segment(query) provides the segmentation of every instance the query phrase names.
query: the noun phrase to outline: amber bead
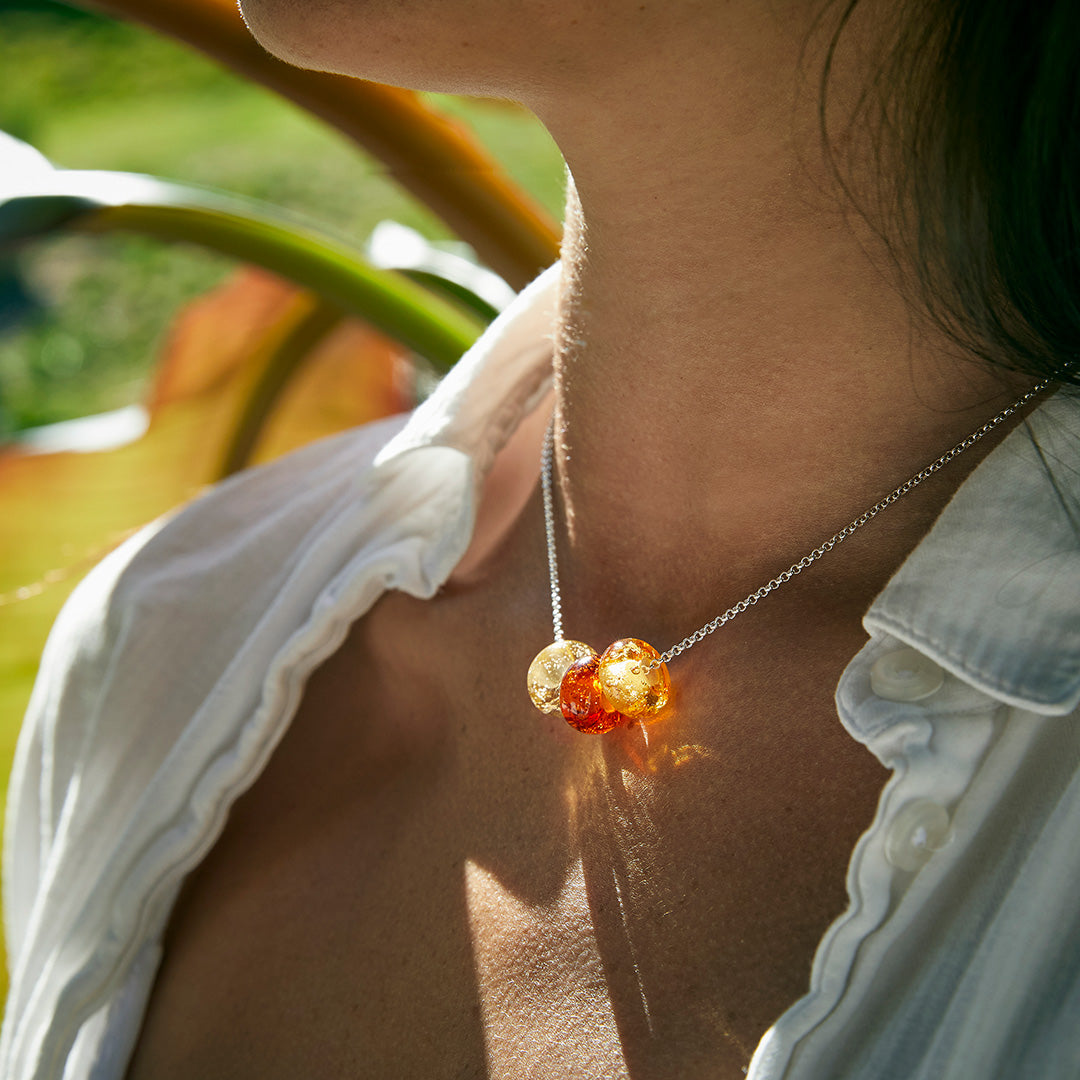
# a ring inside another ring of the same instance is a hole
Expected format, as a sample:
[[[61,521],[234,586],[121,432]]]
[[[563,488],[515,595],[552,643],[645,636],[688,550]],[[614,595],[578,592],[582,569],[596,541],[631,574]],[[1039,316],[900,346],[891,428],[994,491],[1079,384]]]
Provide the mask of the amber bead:
[[[606,709],[602,702],[602,696],[596,677],[600,659],[594,655],[576,661],[568,668],[562,679],[560,690],[560,705],[563,716],[571,726],[584,733],[591,734],[601,734],[609,731],[625,720],[619,713]]]
[[[560,687],[564,674],[571,664],[580,659],[597,656],[595,651],[584,643],[572,640],[562,640],[547,646],[532,661],[527,674],[527,690],[534,705],[542,712],[556,712],[560,706]]]
[[[597,681],[602,693],[604,707],[633,719],[648,720],[656,716],[668,703],[670,696],[670,676],[665,663],[649,669],[649,664],[659,660],[660,655],[650,644],[638,639],[622,639],[613,643],[601,656],[598,664]]]

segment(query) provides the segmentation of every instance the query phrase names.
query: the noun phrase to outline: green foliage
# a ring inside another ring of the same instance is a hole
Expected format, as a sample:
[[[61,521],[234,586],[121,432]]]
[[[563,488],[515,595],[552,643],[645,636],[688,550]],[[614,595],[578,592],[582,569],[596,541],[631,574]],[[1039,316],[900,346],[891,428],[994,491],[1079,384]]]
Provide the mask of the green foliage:
[[[251,196],[303,213],[358,246],[380,220],[389,218],[410,225],[434,240],[448,237],[444,225],[385,178],[380,164],[361,155],[351,143],[299,109],[225,71],[199,54],[135,26],[69,12],[57,4],[0,5],[0,127],[33,144],[60,167],[146,172]],[[0,433],[118,407],[139,400],[172,315],[186,301],[219,283],[231,268],[229,261],[200,250],[160,244],[140,237],[112,236],[100,239],[60,238],[34,246],[18,258],[18,269],[43,310],[13,333],[0,331]],[[511,174],[556,214],[561,206],[563,175],[560,155],[538,124],[515,107],[493,103],[440,99],[440,104],[472,125],[482,140],[494,145]]]
[[[140,399],[170,314],[184,300],[200,294],[227,274],[232,261],[196,247],[170,247],[141,236],[113,235],[102,237],[59,237],[41,242],[21,260],[29,287],[45,308],[17,333],[0,336],[0,401],[6,408],[8,429],[16,430],[121,407]]]

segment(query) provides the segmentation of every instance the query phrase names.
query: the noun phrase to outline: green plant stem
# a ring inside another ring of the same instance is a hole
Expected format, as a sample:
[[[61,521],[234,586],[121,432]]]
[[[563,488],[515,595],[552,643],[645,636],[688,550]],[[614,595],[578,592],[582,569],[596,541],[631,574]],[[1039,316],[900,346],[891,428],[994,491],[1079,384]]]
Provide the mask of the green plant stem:
[[[32,185],[36,193],[0,201],[0,242],[25,241],[62,228],[93,233],[125,229],[169,240],[192,242],[275,272],[366,320],[377,329],[427,358],[441,371],[448,370],[480,334],[483,325],[457,307],[393,271],[376,269],[349,247],[257,204],[193,187],[130,174],[57,170]]]

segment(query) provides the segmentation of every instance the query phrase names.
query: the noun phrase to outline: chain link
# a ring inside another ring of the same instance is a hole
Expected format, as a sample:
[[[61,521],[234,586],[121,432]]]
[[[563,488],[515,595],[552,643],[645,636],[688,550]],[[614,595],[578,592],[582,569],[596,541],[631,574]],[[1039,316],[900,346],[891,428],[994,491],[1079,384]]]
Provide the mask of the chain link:
[[[757,603],[774,590],[802,572],[897,500],[944,467],[1007,419],[1050,385],[1051,379],[1045,379],[940,457],[917,473],[784,571],[671,647],[649,666],[650,670],[675,658]],[[559,585],[551,477],[554,439],[554,415],[547,429],[542,455],[542,482],[552,607],[554,641],[563,641],[561,595]]]
[[[563,641],[561,595],[558,574],[553,500],[551,486],[554,419],[553,415],[546,432],[542,456],[542,483],[551,597],[553,628],[553,641],[558,642]]]

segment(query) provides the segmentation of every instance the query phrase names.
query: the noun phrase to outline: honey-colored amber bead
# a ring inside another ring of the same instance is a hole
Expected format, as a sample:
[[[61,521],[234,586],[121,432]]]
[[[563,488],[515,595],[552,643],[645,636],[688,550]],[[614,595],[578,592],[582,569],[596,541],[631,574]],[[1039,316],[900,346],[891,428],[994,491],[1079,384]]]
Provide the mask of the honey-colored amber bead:
[[[532,661],[527,674],[527,690],[534,705],[541,711],[546,713],[558,711],[560,705],[560,686],[564,675],[571,664],[580,659],[597,656],[593,649],[580,641],[562,640],[547,646]]]
[[[670,677],[666,663],[649,669],[649,665],[659,659],[660,655],[650,644],[638,639],[622,639],[613,643],[601,656],[598,664],[597,681],[603,696],[603,707],[633,719],[650,720],[664,708],[670,697]]]
[[[563,716],[572,727],[585,734],[601,734],[609,731],[625,720],[623,716],[604,707],[600,690],[596,677],[599,661],[595,655],[574,661],[563,676],[560,691],[560,705]]]

